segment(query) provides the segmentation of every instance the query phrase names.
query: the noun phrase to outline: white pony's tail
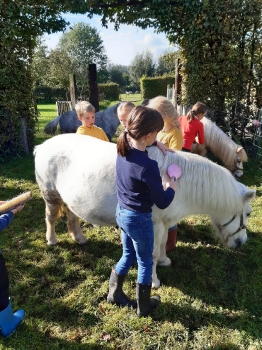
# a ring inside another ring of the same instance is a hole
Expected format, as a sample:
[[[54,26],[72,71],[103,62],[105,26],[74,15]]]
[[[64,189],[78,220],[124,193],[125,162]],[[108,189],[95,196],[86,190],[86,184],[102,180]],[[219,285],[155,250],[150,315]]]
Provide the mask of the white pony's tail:
[[[45,126],[44,130],[46,134],[51,134],[51,135],[55,134],[57,127],[60,121],[61,116],[57,116],[55,119],[50,122]]]

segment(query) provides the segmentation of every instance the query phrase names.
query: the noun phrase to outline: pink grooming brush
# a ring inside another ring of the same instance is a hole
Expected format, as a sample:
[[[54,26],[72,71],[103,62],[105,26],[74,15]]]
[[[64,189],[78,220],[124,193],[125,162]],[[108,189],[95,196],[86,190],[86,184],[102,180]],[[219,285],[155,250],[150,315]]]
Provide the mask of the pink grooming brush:
[[[175,164],[172,164],[168,166],[167,171],[168,174],[170,178],[173,177],[174,177],[174,180],[178,179],[181,176],[182,172],[182,171],[179,165]]]

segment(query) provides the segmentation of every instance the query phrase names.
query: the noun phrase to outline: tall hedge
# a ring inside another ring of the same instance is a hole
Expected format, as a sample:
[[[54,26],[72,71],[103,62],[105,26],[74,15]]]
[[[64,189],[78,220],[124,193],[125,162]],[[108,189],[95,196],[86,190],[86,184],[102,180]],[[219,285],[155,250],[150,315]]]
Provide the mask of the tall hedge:
[[[167,88],[168,84],[172,86],[175,82],[175,80],[174,76],[164,76],[160,77],[142,77],[140,80],[140,86],[142,97],[142,99],[150,99],[160,95],[165,96],[166,96]]]
[[[119,85],[116,83],[108,83],[106,84],[98,84],[98,92],[104,94],[104,98],[108,100],[119,100]]]
[[[66,101],[71,99],[69,92],[62,88],[59,88],[55,89],[50,87],[44,86],[39,86],[34,89],[34,96],[36,100],[37,103],[41,103],[45,102],[54,103],[57,101]],[[104,94],[104,99],[111,100],[118,100],[119,98],[119,85],[115,83],[108,83],[106,84],[98,84],[98,90],[99,94]],[[77,97],[84,96],[88,95],[88,91],[81,92],[77,91]]]
[[[45,102],[54,103],[57,101],[65,101],[70,100],[69,88],[67,92],[65,89],[61,88],[53,88],[46,86],[37,86],[34,90],[34,96],[36,100],[37,103],[43,103]]]
[[[35,123],[37,119],[37,111],[32,92],[32,81],[29,66],[23,61],[18,59],[13,55],[7,60],[3,51],[0,51],[0,59],[2,63],[0,75],[0,158],[0,162],[4,162],[15,156],[22,155],[24,154],[25,150],[22,146],[21,138],[22,118],[24,118],[27,128],[26,127],[27,140],[29,151],[32,151],[34,146],[34,141]]]

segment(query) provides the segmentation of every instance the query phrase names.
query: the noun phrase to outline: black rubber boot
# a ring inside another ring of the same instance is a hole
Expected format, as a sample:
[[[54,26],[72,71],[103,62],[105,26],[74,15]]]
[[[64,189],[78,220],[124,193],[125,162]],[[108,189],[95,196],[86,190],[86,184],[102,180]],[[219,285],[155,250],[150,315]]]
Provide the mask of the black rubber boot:
[[[137,315],[141,317],[142,316],[146,316],[158,306],[160,302],[160,297],[157,295],[150,297],[151,293],[151,284],[145,285],[138,283],[137,284],[136,292],[137,294]]]
[[[129,299],[123,291],[122,289],[124,281],[126,277],[126,275],[118,275],[114,269],[112,269],[109,282],[109,292],[107,298],[107,302],[116,304],[119,306],[123,307],[127,306],[131,308],[135,308],[138,306],[137,305],[136,301],[132,300]]]

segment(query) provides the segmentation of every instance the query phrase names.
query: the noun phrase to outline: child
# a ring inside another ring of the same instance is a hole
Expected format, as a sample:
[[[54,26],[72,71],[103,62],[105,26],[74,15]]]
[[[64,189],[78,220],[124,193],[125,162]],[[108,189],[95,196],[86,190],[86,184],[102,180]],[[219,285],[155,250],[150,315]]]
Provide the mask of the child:
[[[181,130],[183,135],[183,145],[182,150],[187,152],[191,152],[192,145],[195,140],[196,136],[198,139],[199,144],[204,144],[204,129],[203,125],[200,121],[204,116],[207,110],[207,106],[201,102],[197,102],[187,114],[186,116],[182,116],[179,118]]]
[[[76,132],[78,134],[86,135],[90,136],[109,142],[108,138],[105,133],[102,129],[94,125],[95,121],[95,109],[93,105],[86,101],[81,101],[76,104],[75,108],[78,118],[82,123],[82,126],[79,127]]]
[[[120,122],[123,127],[125,128],[127,123],[128,116],[129,114],[135,106],[132,102],[126,101],[128,102],[123,102],[118,106],[117,110],[117,114]],[[173,150],[165,146],[162,142],[155,140],[156,141],[152,144],[155,146],[159,147],[159,149],[164,153],[162,154],[166,154],[166,151],[172,151]]]
[[[5,264],[1,249],[0,250],[0,328],[3,336],[6,337],[12,334],[16,328],[23,319],[25,314],[24,310],[19,310],[13,314],[11,303],[9,299],[9,284],[8,275]],[[0,216],[0,231],[7,227],[14,217],[14,213],[15,214],[23,209],[24,205],[20,205],[12,210]],[[0,201],[0,204],[5,203],[2,201]]]
[[[178,118],[179,117],[175,107],[170,100],[163,96],[157,96],[149,101],[148,107],[155,109],[162,115],[164,122],[164,127],[157,135],[157,140],[161,142],[173,150],[181,150],[182,148],[183,139]],[[172,226],[168,231],[168,236],[166,246],[166,252],[170,252],[174,250],[176,246],[177,238],[177,225]]]
[[[156,109],[162,116],[164,121],[164,127],[157,135],[157,140],[163,143],[173,150],[181,150],[183,141],[182,133],[180,129],[179,116],[174,106],[170,100],[163,96],[158,96],[149,101],[148,107]]]
[[[122,126],[125,128],[127,123],[127,119],[128,115],[135,106],[132,102],[126,101],[128,102],[123,102],[118,106],[117,111],[118,118]]]
[[[136,293],[137,293],[137,312],[138,316],[147,316],[152,310],[156,308],[160,301],[158,295],[150,298],[152,274],[154,239],[152,216],[152,207],[155,203],[158,208],[163,209],[169,206],[173,199],[177,186],[173,178],[167,186],[166,190],[163,189],[162,182],[157,162],[148,158],[146,147],[153,144],[157,134],[163,127],[163,119],[159,112],[148,107],[138,106],[133,109],[128,117],[126,128],[121,134],[117,143],[116,182],[118,201],[116,213],[116,217],[118,225],[121,229],[123,252],[121,258],[111,273],[109,284],[109,292],[106,300],[111,303],[115,303],[121,306],[133,306],[136,304],[128,298],[124,293],[122,289],[123,283],[130,268],[137,259],[138,265],[138,273]]]

